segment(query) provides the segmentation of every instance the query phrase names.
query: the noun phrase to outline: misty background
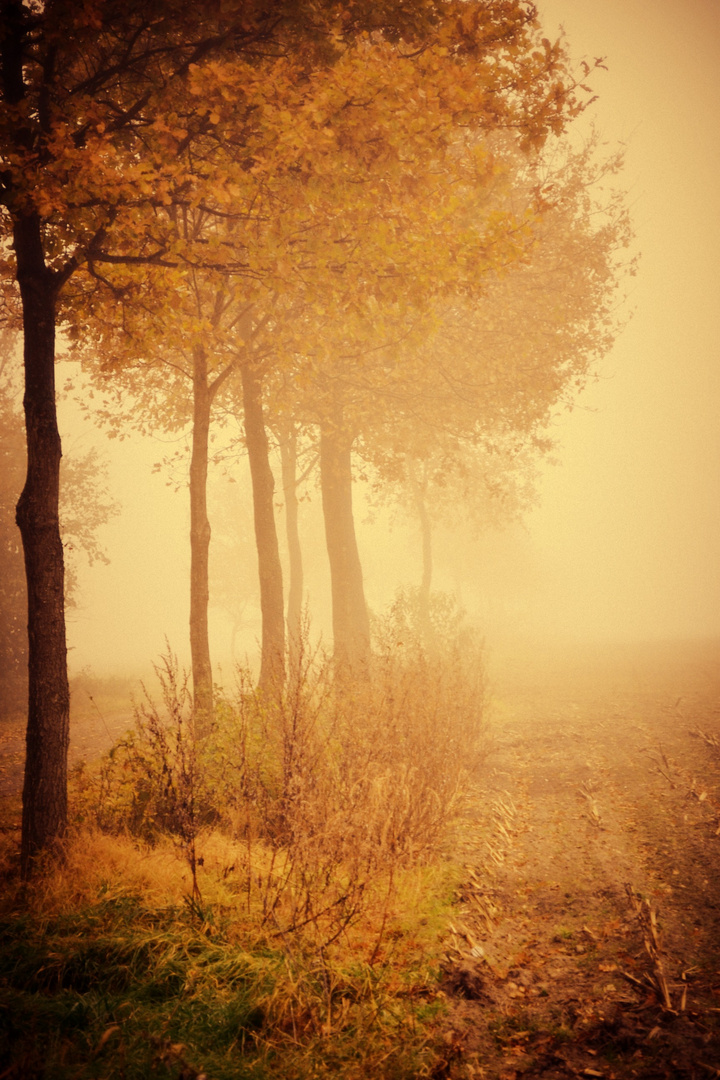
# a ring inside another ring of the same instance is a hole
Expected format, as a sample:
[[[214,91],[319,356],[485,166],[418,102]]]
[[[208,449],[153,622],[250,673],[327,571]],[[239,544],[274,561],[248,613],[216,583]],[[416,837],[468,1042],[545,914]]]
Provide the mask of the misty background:
[[[436,533],[434,588],[455,593],[493,648],[509,648],[518,639],[630,642],[720,637],[720,577],[717,566],[720,526],[720,237],[718,121],[720,117],[720,4],[715,0],[541,0],[539,15],[546,34],[553,38],[563,25],[574,59],[604,57],[609,71],[593,73],[592,84],[599,97],[576,128],[587,131],[595,122],[610,150],[621,142],[628,148],[624,175],[641,261],[627,300],[628,325],[571,412],[558,412],[550,433],[557,445],[551,461],[539,462],[538,503],[518,525],[473,534],[453,521]],[[143,674],[168,643],[186,663],[189,600],[189,517],[185,462],[156,472],[152,467],[184,444],[137,436],[111,441],[85,418],[69,397],[59,407],[66,453],[98,447],[107,463],[109,490],[122,509],[99,534],[111,563],[79,567],[78,606],[67,615],[70,671]],[[247,461],[228,464],[236,480],[230,484],[221,465],[211,475],[211,644],[219,681],[230,681],[232,664],[256,653],[260,626]],[[368,602],[378,612],[390,601],[398,585],[419,583],[421,571],[420,529],[398,511],[375,505],[371,492],[356,485],[355,513]],[[318,490],[311,480],[301,507],[307,597],[314,630],[330,643],[330,589]],[[75,373],[73,363],[61,361],[58,386]]]

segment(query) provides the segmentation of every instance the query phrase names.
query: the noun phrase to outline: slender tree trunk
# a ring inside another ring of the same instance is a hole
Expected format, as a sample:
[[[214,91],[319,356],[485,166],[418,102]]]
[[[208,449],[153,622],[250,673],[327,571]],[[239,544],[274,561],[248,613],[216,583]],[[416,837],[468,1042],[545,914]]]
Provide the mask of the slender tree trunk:
[[[303,578],[303,564],[298,525],[297,471],[297,433],[293,424],[280,441],[283,484],[286,518],[286,531],[288,547],[290,575],[286,617],[289,651],[290,670],[295,674],[298,670],[301,647]]]
[[[352,507],[351,437],[338,425],[333,428],[328,426],[321,430],[320,443],[320,464],[322,499],[328,555],[330,564],[333,623],[334,656],[337,667],[354,675],[363,675],[367,670],[370,652],[369,618],[364,592],[362,571],[357,544]]]
[[[213,688],[208,625],[209,587],[209,551],[211,531],[207,513],[207,485],[209,434],[212,394],[209,386],[206,354],[202,346],[197,346],[193,356],[193,423],[190,471],[190,537],[191,559],[190,612],[190,639],[195,721],[200,729],[208,727],[213,715]]]
[[[270,464],[268,440],[264,420],[262,401],[262,379],[256,367],[246,362],[242,367],[242,378],[245,433],[252,481],[255,531],[258,556],[262,625],[261,666],[258,687],[262,692],[277,693],[283,685],[285,644],[283,598],[283,582],[274,510],[274,478]]]
[[[22,824],[21,859],[23,876],[30,874],[37,855],[55,844],[64,834],[67,826],[67,759],[69,740],[69,702],[64,605],[64,559],[59,527],[59,474],[61,451],[55,400],[55,311],[57,279],[45,264],[39,217],[32,213],[14,218],[14,241],[18,279],[23,309],[25,386],[24,404],[28,455],[26,482],[17,505],[16,517],[23,543],[28,595],[29,688]]]
[[[417,475],[416,464],[409,456],[407,460],[408,474],[411,492],[420,524],[422,541],[423,567],[419,598],[421,631],[426,645],[429,645],[432,634],[432,628],[430,616],[430,597],[433,567],[432,548],[432,535],[430,519],[427,510],[425,499],[427,484],[426,477],[421,481]]]

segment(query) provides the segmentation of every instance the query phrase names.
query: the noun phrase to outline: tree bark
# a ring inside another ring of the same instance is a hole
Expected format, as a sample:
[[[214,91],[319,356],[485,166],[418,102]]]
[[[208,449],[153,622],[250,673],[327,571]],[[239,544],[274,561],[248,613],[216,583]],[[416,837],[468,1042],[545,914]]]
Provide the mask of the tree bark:
[[[290,669],[293,674],[298,672],[301,649],[303,580],[303,563],[298,524],[297,471],[297,435],[295,427],[291,426],[280,441],[282,473],[286,518],[286,532],[288,547],[290,576],[286,618]]]
[[[334,659],[338,670],[355,676],[367,673],[370,654],[369,618],[364,592],[362,571],[357,544],[352,507],[352,479],[351,458],[352,436],[344,431],[341,422],[333,426],[323,426],[320,438],[320,465],[322,500],[328,556],[330,564],[331,582]]]
[[[207,485],[209,434],[212,393],[209,385],[207,359],[203,346],[197,346],[193,355],[193,423],[190,471],[190,537],[191,559],[190,608],[190,636],[194,715],[196,724],[201,730],[210,724],[213,713],[213,688],[208,625],[209,587],[209,552],[211,529],[207,513]]]
[[[22,874],[28,877],[39,853],[56,845],[67,827],[67,758],[69,742],[69,698],[64,603],[64,560],[59,525],[59,476],[61,449],[55,402],[55,313],[58,279],[46,266],[39,217],[33,212],[14,216],[14,243],[23,313],[25,386],[24,403],[28,457],[26,481],[17,505],[16,516],[23,543],[28,599],[28,666],[29,684],[22,824],[21,857]]]
[[[255,532],[258,557],[262,625],[261,664],[258,687],[262,692],[277,693],[283,687],[285,671],[284,667],[285,645],[283,598],[283,582],[274,510],[274,478],[270,464],[268,440],[264,420],[262,400],[262,378],[257,368],[249,363],[242,365],[242,378],[245,433],[252,481]]]

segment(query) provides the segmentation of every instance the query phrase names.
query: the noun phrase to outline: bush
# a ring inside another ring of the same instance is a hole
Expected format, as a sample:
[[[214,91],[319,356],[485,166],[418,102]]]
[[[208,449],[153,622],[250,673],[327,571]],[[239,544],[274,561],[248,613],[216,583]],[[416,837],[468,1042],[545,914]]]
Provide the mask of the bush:
[[[196,870],[202,865],[203,833],[220,826],[238,846],[228,873],[247,910],[280,935],[303,933],[325,947],[372,911],[387,910],[392,901],[394,879],[399,869],[427,864],[446,855],[460,811],[461,797],[481,764],[484,751],[482,655],[452,611],[452,633],[437,634],[431,652],[408,632],[400,639],[397,629],[407,610],[396,603],[377,635],[382,648],[374,657],[369,679],[350,685],[333,681],[331,664],[304,644],[296,674],[280,697],[258,695],[242,671],[234,699],[219,696],[214,725],[200,740],[194,732],[187,679],[179,674],[175,659],[168,653],[158,670],[163,698],[162,709],[147,696],[136,712],[136,731],[111,749],[95,782],[85,788],[84,804],[102,830],[125,831],[150,845],[168,834],[181,846],[192,872],[193,902],[200,899]]]

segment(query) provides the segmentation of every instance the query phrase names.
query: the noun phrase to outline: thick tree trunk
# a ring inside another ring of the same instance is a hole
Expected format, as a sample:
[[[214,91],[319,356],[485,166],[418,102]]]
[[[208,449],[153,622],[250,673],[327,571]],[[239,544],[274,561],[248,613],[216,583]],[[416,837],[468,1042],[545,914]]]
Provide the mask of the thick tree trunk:
[[[354,676],[366,674],[370,653],[369,617],[364,592],[362,571],[357,544],[352,507],[351,438],[339,424],[334,427],[326,426],[320,433],[320,467],[323,510],[331,579],[334,658],[339,671],[346,671]]]
[[[288,547],[290,576],[286,619],[289,651],[290,672],[297,673],[301,650],[303,575],[303,565],[298,523],[297,474],[297,435],[293,425],[283,437],[280,442],[283,485],[286,519],[286,531]]]
[[[23,875],[28,876],[38,853],[53,847],[65,833],[67,822],[67,759],[69,740],[69,702],[64,605],[64,559],[59,527],[59,474],[61,451],[55,400],[55,309],[57,280],[45,265],[39,216],[32,214],[15,217],[14,242],[23,312],[25,385],[24,402],[28,457],[26,482],[17,505],[16,515],[23,542],[28,594],[29,692],[22,825],[21,859]]]
[[[419,614],[422,634],[426,645],[431,644],[432,630],[430,615],[430,597],[433,567],[432,550],[432,535],[430,519],[427,510],[425,498],[427,484],[424,477],[422,481],[417,477],[416,464],[408,457],[407,462],[410,487],[421,529],[423,563],[422,578],[419,596]]]
[[[269,450],[262,405],[262,379],[257,369],[247,362],[242,368],[244,423],[252,482],[255,532],[258,557],[262,626],[261,663],[258,687],[262,692],[277,693],[284,683],[284,656],[285,648],[282,571],[274,513],[274,479],[269,458]]]
[[[195,348],[193,359],[193,424],[190,472],[190,535],[191,557],[190,618],[190,638],[195,722],[201,730],[209,725],[213,714],[213,688],[208,625],[209,585],[209,551],[211,531],[207,513],[207,486],[209,431],[212,396],[208,381],[207,359],[203,347]]]

